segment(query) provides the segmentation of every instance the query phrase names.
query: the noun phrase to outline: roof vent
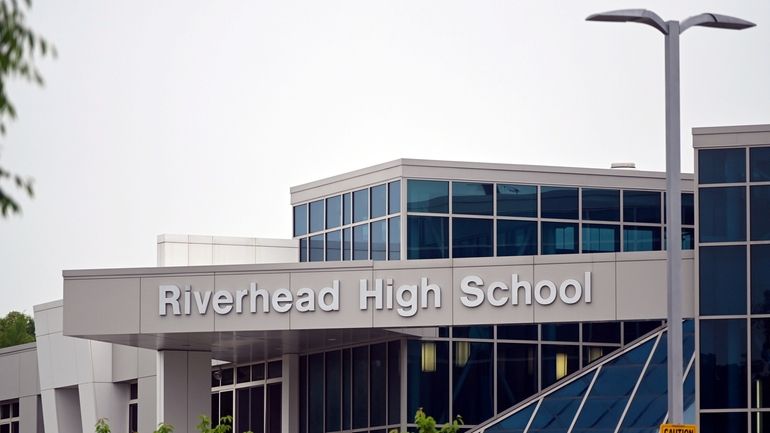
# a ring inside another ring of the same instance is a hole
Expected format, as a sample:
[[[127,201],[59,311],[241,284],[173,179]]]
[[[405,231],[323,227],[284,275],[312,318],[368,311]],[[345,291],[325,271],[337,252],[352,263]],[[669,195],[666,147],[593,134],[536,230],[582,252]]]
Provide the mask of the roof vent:
[[[613,162],[615,163],[611,163],[611,169],[634,169],[637,167],[636,166],[634,162]]]

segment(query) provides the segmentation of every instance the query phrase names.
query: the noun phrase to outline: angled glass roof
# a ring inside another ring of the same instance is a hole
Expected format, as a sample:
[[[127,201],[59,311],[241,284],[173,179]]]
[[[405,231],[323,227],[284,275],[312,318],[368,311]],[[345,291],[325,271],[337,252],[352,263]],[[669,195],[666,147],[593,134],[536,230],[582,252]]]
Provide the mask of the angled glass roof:
[[[667,420],[667,333],[665,327],[653,333],[567,378],[474,429],[478,433],[658,433],[660,424]],[[686,320],[683,327],[683,341],[685,378],[683,383],[684,389],[685,422],[694,424],[694,324],[692,320]]]

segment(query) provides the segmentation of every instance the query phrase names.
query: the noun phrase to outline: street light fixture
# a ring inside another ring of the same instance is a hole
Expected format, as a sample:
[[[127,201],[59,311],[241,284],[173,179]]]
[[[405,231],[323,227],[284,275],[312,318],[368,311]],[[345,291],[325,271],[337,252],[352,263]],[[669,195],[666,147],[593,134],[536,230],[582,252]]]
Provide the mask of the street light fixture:
[[[690,27],[696,26],[740,30],[755,26],[755,24],[738,18],[710,13],[705,13],[688,18],[683,21],[665,21],[652,11],[641,9],[626,9],[594,14],[587,17],[586,21],[621,22],[635,22],[650,25],[665,35],[665,90],[666,112],[666,171],[667,267],[668,375],[668,403],[669,423],[683,424],[683,401],[682,384],[683,380],[681,266],[681,196],[680,109],[679,35]]]

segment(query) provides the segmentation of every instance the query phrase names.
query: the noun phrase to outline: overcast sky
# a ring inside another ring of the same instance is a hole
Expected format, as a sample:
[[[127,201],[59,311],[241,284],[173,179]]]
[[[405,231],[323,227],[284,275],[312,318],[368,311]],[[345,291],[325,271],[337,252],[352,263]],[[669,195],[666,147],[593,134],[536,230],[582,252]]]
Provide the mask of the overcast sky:
[[[607,168],[612,161],[634,161],[640,169],[664,170],[663,37],[647,26],[584,22],[589,13],[627,7],[647,7],[672,20],[707,11],[730,14],[757,22],[757,28],[741,32],[696,28],[682,37],[682,100],[683,170],[693,171],[690,127],[770,122],[770,2],[765,0],[679,1],[327,1],[121,1],[36,0],[28,21],[58,46],[59,59],[39,63],[47,82],[43,89],[15,82],[9,90],[20,114],[1,143],[0,165],[36,179],[36,198],[23,201],[24,214],[0,221],[0,315],[14,308],[32,313],[32,305],[62,297],[61,269],[155,266],[157,233],[170,233],[273,237],[291,237],[290,186],[402,157]]]

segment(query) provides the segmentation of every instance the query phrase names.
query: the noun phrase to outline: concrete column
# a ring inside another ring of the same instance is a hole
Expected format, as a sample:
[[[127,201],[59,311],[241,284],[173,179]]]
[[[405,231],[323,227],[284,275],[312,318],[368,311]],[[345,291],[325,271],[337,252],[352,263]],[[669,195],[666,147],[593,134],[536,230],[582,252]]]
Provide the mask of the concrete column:
[[[175,351],[159,351],[157,359],[157,423],[163,422],[173,425],[176,433],[196,433],[195,426],[199,423],[198,416],[203,415],[210,416],[211,400],[211,352]]]
[[[157,383],[156,376],[148,376],[138,378],[138,426],[139,432],[153,432],[157,427],[158,421],[157,408],[158,410],[157,399]]]
[[[21,397],[19,400],[20,412],[20,430],[23,432],[38,433],[43,433],[43,428],[42,409],[39,396],[34,395],[32,396]]]
[[[300,376],[299,371],[299,355],[295,354],[285,354],[282,358],[282,406],[281,433],[295,433],[299,431],[299,414],[300,410],[299,389]]]
[[[130,388],[128,384],[120,383],[106,383],[90,382],[92,383],[78,384],[78,390],[80,399],[81,423],[86,431],[92,430],[98,419],[103,418],[107,419],[113,431],[123,431],[128,424],[128,405]]]

